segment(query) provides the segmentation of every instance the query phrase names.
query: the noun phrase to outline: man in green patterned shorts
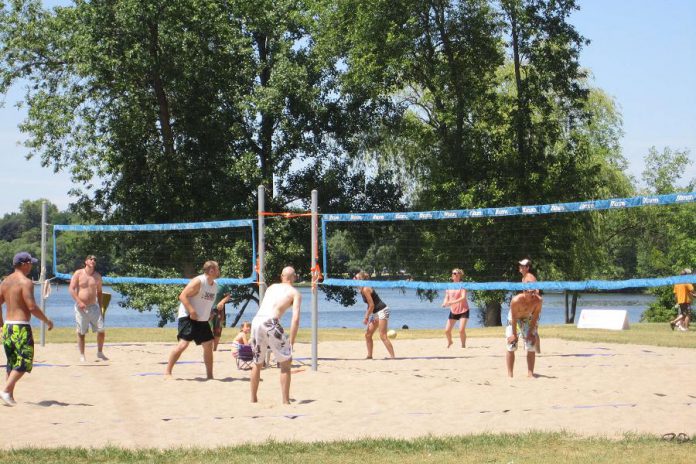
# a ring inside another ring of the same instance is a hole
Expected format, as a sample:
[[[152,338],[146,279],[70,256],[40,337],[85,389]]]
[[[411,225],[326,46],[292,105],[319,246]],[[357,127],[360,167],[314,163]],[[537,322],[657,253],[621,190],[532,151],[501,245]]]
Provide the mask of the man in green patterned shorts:
[[[47,324],[49,330],[53,329],[53,322],[45,316],[34,300],[33,282],[27,277],[37,260],[26,252],[20,252],[15,255],[13,260],[14,272],[0,284],[0,324],[2,328],[4,349],[7,357],[7,372],[5,388],[0,392],[0,398],[7,406],[13,406],[17,403],[14,398],[14,389],[16,384],[24,374],[33,370],[34,344],[30,322],[31,314]],[[5,302],[7,306],[6,321],[2,320],[2,306]]]

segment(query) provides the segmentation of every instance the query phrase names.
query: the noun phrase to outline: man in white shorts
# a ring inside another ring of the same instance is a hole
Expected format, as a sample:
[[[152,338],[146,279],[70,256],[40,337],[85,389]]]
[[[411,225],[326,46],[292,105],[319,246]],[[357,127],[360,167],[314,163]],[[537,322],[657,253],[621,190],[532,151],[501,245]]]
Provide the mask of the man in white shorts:
[[[290,404],[289,396],[291,376],[292,347],[295,341],[299,325],[300,316],[301,296],[298,290],[294,288],[293,284],[296,280],[296,274],[294,268],[288,266],[284,268],[281,274],[281,283],[270,285],[266,291],[262,302],[256,315],[252,321],[251,339],[250,341],[254,354],[250,381],[251,389],[251,402],[254,403],[258,401],[257,395],[260,378],[260,371],[269,349],[273,352],[275,359],[280,365],[280,379],[283,404]],[[292,306],[292,319],[289,340],[280,323],[281,316]]]
[[[85,337],[91,325],[93,332],[97,332],[97,358],[104,360],[108,359],[103,353],[103,347],[105,339],[104,319],[101,311],[102,301],[102,277],[96,270],[96,257],[89,254],[85,260],[85,268],[75,271],[69,285],[69,290],[76,303],[74,307],[75,311],[76,326],[80,356],[80,361],[85,362]]]

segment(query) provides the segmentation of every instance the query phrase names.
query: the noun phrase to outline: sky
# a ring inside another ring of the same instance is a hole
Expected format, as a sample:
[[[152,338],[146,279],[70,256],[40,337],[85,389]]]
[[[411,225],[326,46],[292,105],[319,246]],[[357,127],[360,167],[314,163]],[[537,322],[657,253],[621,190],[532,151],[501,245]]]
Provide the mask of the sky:
[[[615,99],[622,113],[625,133],[621,142],[623,154],[629,162],[628,173],[639,179],[644,167],[643,159],[652,145],[660,151],[666,147],[676,150],[689,150],[693,162],[685,176],[686,180],[696,178],[696,0],[577,0],[581,10],[573,14],[570,20],[582,35],[592,41],[581,53],[580,64],[593,73],[592,85],[600,88]],[[16,85],[5,97],[0,99],[4,104],[0,111],[0,215],[18,211],[21,200],[46,198],[63,210],[72,202],[67,192],[72,188],[69,174],[42,167],[37,159],[26,160],[27,151],[20,143],[26,138],[17,128],[26,115],[26,109],[17,109],[14,104],[24,95],[24,90]],[[55,0],[43,2],[48,6],[71,2]]]

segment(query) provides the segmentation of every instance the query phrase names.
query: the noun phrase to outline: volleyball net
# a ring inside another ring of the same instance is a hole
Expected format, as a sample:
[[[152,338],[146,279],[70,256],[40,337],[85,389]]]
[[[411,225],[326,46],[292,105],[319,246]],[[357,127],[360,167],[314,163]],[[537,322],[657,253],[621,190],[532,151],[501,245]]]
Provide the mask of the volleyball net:
[[[322,216],[323,268],[326,286],[357,286],[353,276],[359,270],[365,270],[372,278],[359,284],[381,288],[410,288],[422,290],[440,290],[455,288],[516,291],[530,289],[558,291],[613,290],[671,285],[696,281],[696,275],[679,275],[672,263],[662,261],[672,243],[660,243],[660,228],[665,226],[665,221],[696,216],[696,192],[554,204],[421,212],[327,214]],[[530,258],[539,282],[532,284],[519,282],[518,260]],[[463,268],[466,281],[456,284],[449,281],[453,268]]]
[[[186,284],[192,277],[200,272],[205,261],[212,260],[219,262],[222,276],[216,281],[220,284],[241,285],[251,284],[257,281],[256,264],[255,230],[253,220],[230,220],[209,222],[129,225],[53,225],[53,272],[56,277],[67,280],[71,279],[73,270],[83,268],[85,259],[88,255],[95,255],[99,263],[98,268],[103,274],[103,281],[107,284],[153,284],[157,285]]]

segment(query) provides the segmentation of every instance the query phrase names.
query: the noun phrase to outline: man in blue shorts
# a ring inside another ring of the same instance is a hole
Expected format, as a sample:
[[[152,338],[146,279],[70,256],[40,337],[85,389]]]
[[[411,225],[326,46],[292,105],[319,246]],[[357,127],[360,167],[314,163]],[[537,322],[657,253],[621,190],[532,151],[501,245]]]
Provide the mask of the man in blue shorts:
[[[28,277],[34,264],[38,261],[26,252],[20,252],[15,255],[13,259],[14,272],[0,284],[0,324],[3,334],[3,343],[7,359],[7,372],[5,388],[0,392],[0,398],[7,406],[13,406],[17,403],[14,398],[14,390],[17,383],[24,374],[32,371],[34,352],[34,345],[30,319],[32,314],[47,325],[49,330],[53,329],[53,324],[35,303],[33,283]],[[2,306],[5,302],[7,306],[6,321],[2,317]]]

